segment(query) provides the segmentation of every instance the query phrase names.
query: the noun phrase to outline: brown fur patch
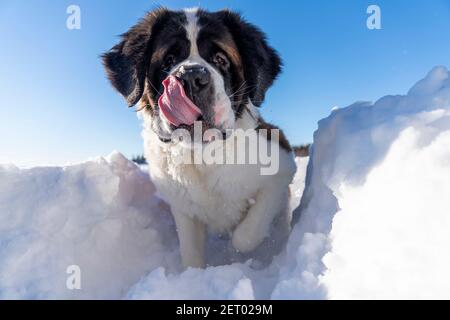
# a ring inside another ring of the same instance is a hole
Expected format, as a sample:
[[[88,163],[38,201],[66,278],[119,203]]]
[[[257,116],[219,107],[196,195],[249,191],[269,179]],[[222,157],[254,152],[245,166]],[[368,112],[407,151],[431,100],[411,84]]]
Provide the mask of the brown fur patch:
[[[168,47],[164,45],[155,49],[151,57],[151,59],[150,63],[152,64],[163,60],[166,53],[167,53]]]
[[[218,41],[216,42],[219,47],[226,52],[231,61],[236,67],[236,68],[238,70],[240,78],[244,78],[243,68],[242,64],[242,60],[238,50],[234,41],[231,37],[225,37],[222,41]]]
[[[155,107],[153,102],[152,99],[149,98],[148,93],[149,92],[146,92],[138,103],[138,111],[143,110],[150,112],[150,113],[153,117]]]
[[[270,142],[272,134],[272,129],[277,129],[278,131],[278,139],[280,147],[284,149],[289,152],[293,151],[289,143],[282,130],[275,126],[262,120],[260,120],[259,124],[256,129],[258,131],[261,129],[266,129],[267,131],[267,138]]]

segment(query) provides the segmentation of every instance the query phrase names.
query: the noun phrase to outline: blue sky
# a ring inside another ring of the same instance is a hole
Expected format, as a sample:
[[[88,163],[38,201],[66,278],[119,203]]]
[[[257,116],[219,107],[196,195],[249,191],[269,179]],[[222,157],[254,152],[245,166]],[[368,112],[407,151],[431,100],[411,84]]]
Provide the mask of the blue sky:
[[[174,8],[199,6],[212,10],[228,7],[242,12],[247,19],[261,27],[267,34],[271,44],[280,52],[285,64],[284,72],[269,92],[261,113],[267,120],[281,126],[293,144],[310,142],[318,120],[328,115],[333,106],[343,107],[360,100],[372,101],[386,94],[404,93],[436,64],[450,67],[450,0],[412,1],[401,0],[391,1],[333,0],[324,1],[258,0],[163,1],[51,0],[0,0],[0,162],[10,162],[20,165],[60,164],[79,161],[118,150],[128,156],[141,153],[140,123],[133,111],[126,108],[125,103],[106,81],[98,56],[116,43],[118,34],[123,33],[147,11],[159,4]],[[381,7],[382,30],[366,29],[366,9],[371,3]],[[71,3],[81,7],[81,30],[67,30],[66,25],[66,9]]]

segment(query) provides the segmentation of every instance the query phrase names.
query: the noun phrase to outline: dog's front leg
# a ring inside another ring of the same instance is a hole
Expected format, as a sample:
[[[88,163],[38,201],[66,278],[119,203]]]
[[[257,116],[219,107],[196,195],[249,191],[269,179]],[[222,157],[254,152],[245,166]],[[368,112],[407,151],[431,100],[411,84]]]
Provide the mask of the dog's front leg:
[[[256,197],[254,205],[249,210],[246,216],[236,228],[233,233],[232,240],[233,247],[237,250],[244,253],[254,250],[264,239],[264,238],[269,236],[271,226],[277,216],[281,214],[287,214],[287,207],[289,196],[287,188],[278,188],[276,186],[268,186],[260,190]],[[288,223],[286,218],[286,225],[284,230],[289,231]]]
[[[196,218],[192,218],[185,214],[181,213],[174,214],[180,246],[181,257],[184,268],[190,267],[199,268],[204,267],[204,258],[205,236],[205,225]]]

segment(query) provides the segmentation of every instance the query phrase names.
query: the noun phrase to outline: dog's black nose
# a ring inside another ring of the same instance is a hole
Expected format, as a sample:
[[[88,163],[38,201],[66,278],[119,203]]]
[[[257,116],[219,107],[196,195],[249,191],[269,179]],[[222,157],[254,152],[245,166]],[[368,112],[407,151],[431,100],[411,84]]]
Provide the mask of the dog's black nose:
[[[209,71],[204,67],[200,65],[191,65],[187,66],[181,66],[177,72],[177,78],[179,78],[183,85],[187,93],[193,96],[207,89],[211,84],[211,75]]]

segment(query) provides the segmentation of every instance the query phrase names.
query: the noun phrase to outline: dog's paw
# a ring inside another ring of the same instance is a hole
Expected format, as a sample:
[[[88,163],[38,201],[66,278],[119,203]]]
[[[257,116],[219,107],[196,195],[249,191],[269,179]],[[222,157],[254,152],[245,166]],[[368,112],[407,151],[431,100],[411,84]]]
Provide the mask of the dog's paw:
[[[261,233],[256,230],[251,224],[245,221],[238,225],[233,233],[232,240],[232,244],[235,249],[240,252],[245,253],[249,252],[253,250],[263,241],[264,237]]]

